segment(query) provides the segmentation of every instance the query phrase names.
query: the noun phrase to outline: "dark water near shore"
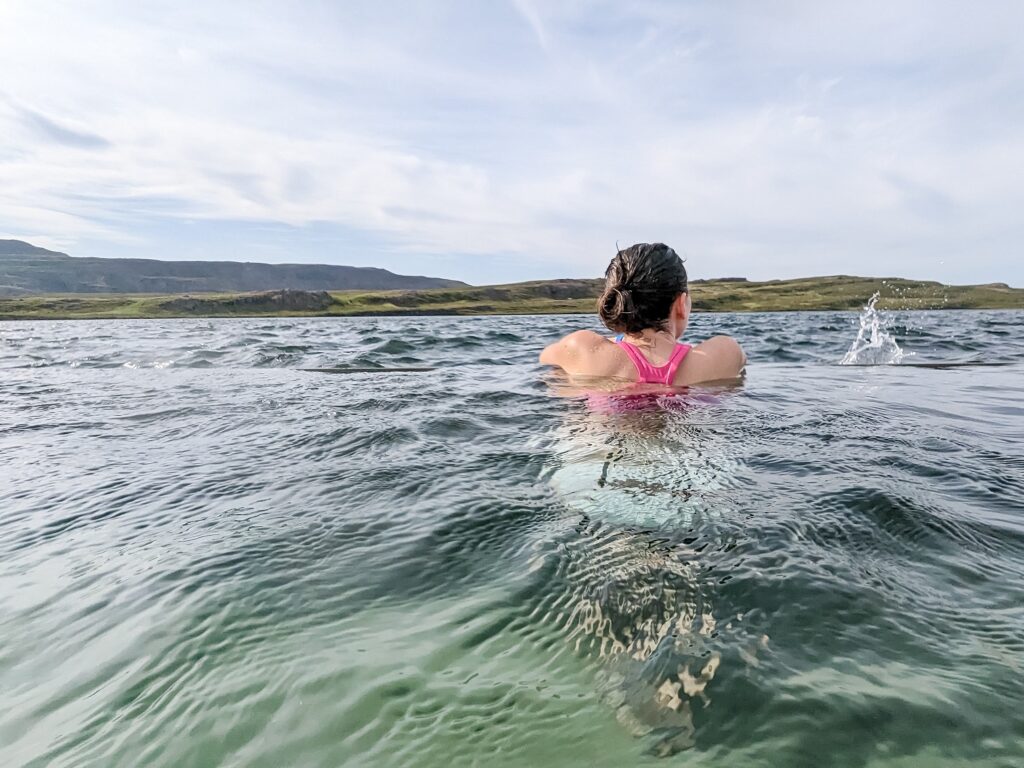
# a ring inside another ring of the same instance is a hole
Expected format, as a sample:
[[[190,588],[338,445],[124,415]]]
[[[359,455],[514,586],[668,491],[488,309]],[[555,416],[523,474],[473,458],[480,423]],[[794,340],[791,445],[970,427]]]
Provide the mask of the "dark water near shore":
[[[695,391],[640,412],[608,412],[563,389],[534,363],[539,347],[587,319],[554,317],[0,323],[0,766],[729,766],[1021,766],[1024,758],[1024,312],[949,312],[896,315],[888,327],[912,361],[995,360],[1006,366],[950,369],[836,366],[857,334],[856,313],[700,316],[690,337],[732,332],[749,350],[749,376],[739,387]],[[438,365],[431,373],[326,375],[300,368]]]

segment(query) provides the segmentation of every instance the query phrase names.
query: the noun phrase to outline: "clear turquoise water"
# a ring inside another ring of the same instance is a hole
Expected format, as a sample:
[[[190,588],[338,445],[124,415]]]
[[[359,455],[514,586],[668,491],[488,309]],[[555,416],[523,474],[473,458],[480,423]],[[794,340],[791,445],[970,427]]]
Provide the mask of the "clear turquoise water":
[[[0,323],[0,766],[622,766],[1020,766],[1024,754],[1024,313],[948,312],[898,315],[890,328],[912,360],[999,360],[1007,366],[949,369],[837,366],[857,332],[855,313],[701,316],[692,335],[734,332],[750,351],[749,376],[737,388],[698,390],[634,413],[602,410],[534,365],[538,348],[582,319],[578,317]],[[302,367],[437,365],[430,373],[325,375]]]

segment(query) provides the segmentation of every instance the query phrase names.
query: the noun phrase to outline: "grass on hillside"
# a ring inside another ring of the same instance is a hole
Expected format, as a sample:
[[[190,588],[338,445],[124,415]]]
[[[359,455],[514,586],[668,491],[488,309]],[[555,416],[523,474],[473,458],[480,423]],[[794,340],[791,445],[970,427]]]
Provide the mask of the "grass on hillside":
[[[555,280],[492,286],[411,291],[273,292],[262,294],[197,294],[190,296],[143,295],[93,295],[85,294],[0,298],[0,319],[58,319],[265,316],[347,316],[393,314],[528,314],[593,313],[603,280]],[[933,282],[839,276],[760,282],[725,280],[692,283],[691,290],[695,310],[713,311],[857,310],[877,291],[881,294],[880,309],[1024,308],[1024,290],[997,284],[974,286],[948,286]]]
[[[882,294],[878,306],[885,309],[1024,308],[1024,289],[1016,289],[1000,284],[977,286],[947,286],[936,282],[912,281],[895,278],[868,278],[840,276],[761,282],[717,281],[696,282],[690,286],[694,308],[703,311],[775,311],[860,309],[876,291]],[[331,314],[421,313],[427,311],[466,314],[509,313],[593,313],[603,280],[526,283],[478,288],[396,292],[347,292],[333,294],[338,306],[331,308]]]

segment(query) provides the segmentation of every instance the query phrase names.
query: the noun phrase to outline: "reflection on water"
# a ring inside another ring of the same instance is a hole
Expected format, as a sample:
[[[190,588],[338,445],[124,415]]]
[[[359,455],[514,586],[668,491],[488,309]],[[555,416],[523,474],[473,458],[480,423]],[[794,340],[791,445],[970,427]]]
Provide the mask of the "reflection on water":
[[[847,767],[1016,766],[1024,761],[1024,613],[1024,384],[1024,314],[953,312],[897,316],[889,329],[918,361],[979,357],[1007,362],[1006,367],[944,370],[836,366],[859,322],[853,313],[701,316],[693,336],[729,331],[742,339],[751,357],[747,381],[738,389],[689,391],[630,403],[553,391],[535,360],[539,348],[580,321],[576,318],[276,320],[0,324],[0,765],[7,766],[502,766],[687,765]],[[317,374],[299,369],[437,367],[430,371]]]

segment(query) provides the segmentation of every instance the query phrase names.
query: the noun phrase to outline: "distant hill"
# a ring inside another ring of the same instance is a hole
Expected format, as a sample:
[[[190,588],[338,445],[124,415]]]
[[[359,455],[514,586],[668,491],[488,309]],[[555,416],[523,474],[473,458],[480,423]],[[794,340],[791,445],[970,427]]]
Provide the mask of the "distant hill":
[[[459,287],[467,285],[458,281],[427,277],[398,275],[384,269],[314,264],[267,264],[247,262],[166,261],[145,259],[97,258],[80,258],[38,247],[19,240],[0,240],[0,297],[39,294],[167,294],[268,291],[281,289],[314,291],[329,290],[416,290]]]
[[[217,317],[420,315],[543,314],[596,314],[596,300],[605,283],[602,279],[580,280],[534,281],[505,285],[414,290],[363,291],[322,291],[280,290],[259,292],[192,295],[67,295],[0,298],[0,320],[23,319]],[[876,291],[880,294],[879,308],[899,310],[926,309],[1024,309],[1024,291],[999,283],[969,286],[944,285],[936,282],[845,276],[831,276],[778,281],[754,282],[734,278],[691,282],[691,294],[695,311],[742,311],[859,310]]]

